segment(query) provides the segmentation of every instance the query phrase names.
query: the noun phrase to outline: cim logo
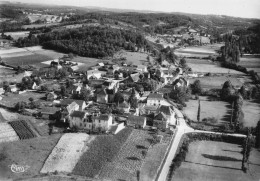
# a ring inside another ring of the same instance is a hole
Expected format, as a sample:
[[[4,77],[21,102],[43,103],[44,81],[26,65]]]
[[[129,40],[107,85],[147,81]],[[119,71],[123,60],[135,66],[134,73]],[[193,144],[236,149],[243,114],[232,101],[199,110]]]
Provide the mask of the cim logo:
[[[12,172],[17,173],[22,173],[27,171],[30,166],[24,166],[13,164],[8,167],[10,167]]]

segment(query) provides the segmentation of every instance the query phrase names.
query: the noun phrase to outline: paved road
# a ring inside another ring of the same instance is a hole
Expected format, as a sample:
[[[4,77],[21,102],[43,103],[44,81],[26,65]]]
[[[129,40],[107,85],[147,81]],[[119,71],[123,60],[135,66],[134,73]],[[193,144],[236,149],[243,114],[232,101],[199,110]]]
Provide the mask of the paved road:
[[[222,134],[224,133],[217,132],[203,131],[199,130],[195,130],[187,125],[186,122],[183,117],[182,112],[177,109],[173,110],[175,111],[178,117],[177,120],[178,125],[177,126],[178,128],[171,148],[169,154],[163,167],[158,178],[158,181],[166,181],[168,173],[169,173],[170,166],[174,158],[180,141],[182,137],[185,133],[192,133],[190,132],[199,133],[207,133],[218,134]],[[245,135],[237,134],[225,134],[239,137],[245,137]]]

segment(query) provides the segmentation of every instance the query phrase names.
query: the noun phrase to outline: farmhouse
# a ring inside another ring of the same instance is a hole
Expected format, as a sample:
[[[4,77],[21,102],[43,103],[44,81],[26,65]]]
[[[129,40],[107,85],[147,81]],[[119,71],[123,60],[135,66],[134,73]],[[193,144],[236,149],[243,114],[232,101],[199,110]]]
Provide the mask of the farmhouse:
[[[130,108],[130,104],[125,101],[123,102],[118,105],[118,109],[125,111],[123,112],[125,113],[129,113]]]
[[[167,124],[171,125],[175,125],[177,124],[176,115],[172,107],[173,106],[168,106],[162,105],[158,108],[157,112],[158,114],[163,113],[164,113],[164,115],[167,119]]]
[[[153,126],[157,127],[159,129],[164,129],[168,128],[168,124],[167,122],[169,121],[167,116],[162,112],[160,113],[159,114],[155,116],[153,123]]]
[[[106,89],[103,89],[97,93],[96,96],[96,102],[101,103],[108,103],[108,95]]]

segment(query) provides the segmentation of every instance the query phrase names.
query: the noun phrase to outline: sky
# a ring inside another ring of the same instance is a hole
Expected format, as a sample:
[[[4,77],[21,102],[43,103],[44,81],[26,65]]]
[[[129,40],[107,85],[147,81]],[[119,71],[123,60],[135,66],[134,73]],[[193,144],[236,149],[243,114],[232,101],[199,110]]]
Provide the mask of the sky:
[[[8,0],[11,1],[16,1],[30,3],[55,4],[60,5],[85,6],[95,6],[109,8],[124,9],[147,10],[157,11],[172,12],[183,12],[199,14],[208,14],[225,15],[239,17],[252,18],[256,18],[260,19],[260,0],[46,0],[42,1],[36,0]]]

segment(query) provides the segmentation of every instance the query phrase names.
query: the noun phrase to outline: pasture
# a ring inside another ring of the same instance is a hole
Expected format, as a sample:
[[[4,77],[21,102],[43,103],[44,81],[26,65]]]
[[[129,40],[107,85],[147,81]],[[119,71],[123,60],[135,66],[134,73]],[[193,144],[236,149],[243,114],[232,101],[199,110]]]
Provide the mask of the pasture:
[[[88,145],[93,141],[95,137],[94,136],[90,136],[84,133],[67,133],[61,137],[58,143],[54,148],[49,156],[40,172],[43,173],[53,172],[57,171],[60,172],[64,172],[71,173],[74,168],[83,153],[88,149]]]
[[[200,102],[201,107],[200,118],[201,120],[205,118],[212,117],[216,118],[218,120],[216,124],[220,124],[224,122],[229,120],[226,120],[226,116],[229,115],[230,109],[231,111],[231,105],[230,107],[229,103],[221,101],[210,101],[205,97],[200,97],[201,101]],[[198,100],[189,100],[189,102],[187,102],[187,106],[183,108],[183,112],[187,115],[187,117],[194,121],[197,121],[198,104]]]
[[[41,137],[25,140],[16,141],[14,142],[2,143],[0,147],[0,155],[2,156],[0,160],[0,180],[4,180],[8,178],[14,179],[30,177],[38,175],[45,161],[52,150],[56,145],[60,138],[61,134],[56,134],[51,136],[45,137]],[[29,169],[25,172],[17,174],[12,172],[9,166],[15,164],[29,167]]]
[[[36,101],[45,97],[45,95],[43,94],[32,92],[26,92],[22,94],[15,94],[11,93],[7,95],[9,96],[4,96],[2,100],[1,101],[1,105],[3,105],[9,107],[14,107],[17,102],[21,102],[23,101],[28,103],[30,102],[29,99],[31,97]]]
[[[244,113],[244,119],[245,121],[244,126],[247,127],[256,127],[257,123],[260,119],[260,104],[252,101],[246,100],[243,101],[243,105],[242,109]]]
[[[114,55],[113,59],[114,58],[118,58],[116,59],[125,58],[126,58],[126,62],[127,64],[131,64],[132,63],[134,65],[144,65],[148,63],[147,58],[148,54],[147,53],[135,52],[131,52],[122,50],[118,52]],[[153,57],[150,56],[151,61],[153,61]]]
[[[189,146],[189,150],[184,162],[182,162],[181,166],[176,170],[171,180],[178,181],[186,180],[187,181],[199,181],[203,180],[220,181],[259,181],[260,177],[260,154],[259,150],[253,149],[249,158],[250,161],[248,173],[244,173],[241,169],[242,161],[241,147],[240,145],[221,142],[207,141],[198,141],[192,142]]]
[[[257,58],[257,57],[244,56],[240,58],[240,62],[237,64],[247,68],[249,70],[253,70],[258,73],[260,73],[260,57]]]
[[[241,82],[241,79],[239,79],[233,76],[232,77],[226,76],[204,76],[206,77],[190,78],[189,80],[190,84],[193,84],[195,80],[200,80],[200,81],[202,88],[210,89],[215,88],[221,89],[226,81],[230,80],[233,86],[236,87],[241,87],[243,84],[243,82]]]

